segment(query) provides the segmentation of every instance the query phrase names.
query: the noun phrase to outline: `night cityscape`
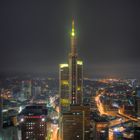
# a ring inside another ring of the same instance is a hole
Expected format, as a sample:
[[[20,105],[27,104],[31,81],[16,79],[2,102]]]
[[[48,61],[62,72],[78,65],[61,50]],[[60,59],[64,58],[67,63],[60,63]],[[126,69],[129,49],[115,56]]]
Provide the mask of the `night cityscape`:
[[[140,59],[140,43],[139,39],[140,35],[140,2],[129,0],[108,0],[104,1],[96,0],[73,0],[69,1],[43,0],[6,1],[2,0],[0,3],[0,30],[1,28],[0,37],[0,140],[140,140]]]

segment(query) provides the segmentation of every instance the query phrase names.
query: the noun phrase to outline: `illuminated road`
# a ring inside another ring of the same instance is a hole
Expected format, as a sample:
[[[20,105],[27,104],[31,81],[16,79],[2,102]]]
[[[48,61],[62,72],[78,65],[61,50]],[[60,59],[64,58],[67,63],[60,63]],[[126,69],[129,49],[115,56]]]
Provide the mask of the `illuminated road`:
[[[134,118],[120,112],[120,109],[119,111],[120,116],[121,114],[120,118],[110,121],[109,126],[110,127],[111,127],[122,124],[123,123],[125,123],[131,120],[134,121],[138,121],[138,119]],[[99,95],[98,92],[96,97],[95,98],[95,102],[96,100],[97,107],[101,115],[105,114],[106,115],[110,116],[114,116],[114,114],[109,112],[105,112],[104,107],[105,106],[101,103],[100,98],[103,94],[103,93],[102,91]]]
[[[101,94],[97,94],[97,96],[95,98],[96,104],[99,111],[101,115],[114,116],[114,113],[110,112],[105,112],[104,105],[101,103],[100,98],[103,93],[99,93]]]
[[[55,100],[58,98],[54,97],[50,97],[50,105],[53,109],[53,111],[49,113],[49,118],[51,119],[50,123],[48,127],[48,135],[47,140],[60,140],[59,135],[59,127],[57,123],[58,123],[59,115],[58,116],[59,112],[59,108],[57,105],[56,107]]]
[[[101,94],[98,94],[95,98],[95,99],[97,106],[98,109],[101,115],[105,114],[108,115],[104,110],[104,108],[101,102],[100,103],[100,98]]]
[[[125,118],[121,119],[123,118],[118,118],[120,119],[117,119],[110,121],[109,127],[111,127],[125,123],[131,121],[129,119]]]
[[[132,116],[127,115],[129,114],[124,114],[124,113],[120,111],[120,110],[119,108],[117,115],[116,112],[112,112],[114,111],[110,112],[105,110],[105,106],[104,105],[101,101],[101,96],[103,96],[105,92],[106,91],[102,89],[102,91],[97,91],[97,93],[95,99],[97,107],[100,113],[100,115],[114,116],[118,116],[117,117],[115,120],[109,121],[109,126],[108,124],[109,130],[109,140],[114,140],[114,134],[118,132],[123,132],[126,128],[124,126],[125,124],[130,123],[129,125],[133,125],[133,123],[131,122],[136,121],[137,123],[138,119]]]
[[[56,110],[58,114],[60,111],[58,105],[55,110]]]
[[[121,132],[125,130],[125,127],[124,129],[121,125],[121,127],[117,127],[113,129],[109,129],[109,140],[114,140],[114,135],[113,137],[114,134],[112,133],[117,132]]]
[[[58,140],[58,125],[54,124],[51,124],[51,133],[52,131],[51,135],[51,139],[49,140]]]
[[[119,109],[119,112],[118,110],[119,114],[133,121],[137,121],[139,120],[133,117],[129,116],[127,116],[129,115],[122,113]]]

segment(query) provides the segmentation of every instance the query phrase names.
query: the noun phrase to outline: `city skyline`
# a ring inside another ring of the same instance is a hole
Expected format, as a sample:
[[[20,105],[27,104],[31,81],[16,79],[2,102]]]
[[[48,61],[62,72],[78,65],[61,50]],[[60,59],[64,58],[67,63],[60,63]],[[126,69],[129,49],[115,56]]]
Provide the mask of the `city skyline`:
[[[140,67],[139,60],[140,62],[139,49],[140,42],[138,41],[140,27],[138,26],[140,21],[139,18],[139,2],[128,1],[128,0],[113,2],[110,0],[105,2],[93,1],[84,2],[82,1],[60,2],[54,1],[55,2],[42,1],[39,5],[37,1],[23,2],[13,1],[5,2],[1,2],[1,13],[0,17],[3,22],[0,23],[1,31],[0,58],[0,63],[1,67],[0,72],[9,72],[42,73],[46,74],[49,73],[58,75],[58,64],[66,59],[70,45],[69,36],[71,28],[70,21],[74,18],[76,23],[77,33],[77,47],[80,51],[80,55],[84,62],[84,76],[101,77],[106,77],[108,76],[113,77],[140,78],[138,76]]]

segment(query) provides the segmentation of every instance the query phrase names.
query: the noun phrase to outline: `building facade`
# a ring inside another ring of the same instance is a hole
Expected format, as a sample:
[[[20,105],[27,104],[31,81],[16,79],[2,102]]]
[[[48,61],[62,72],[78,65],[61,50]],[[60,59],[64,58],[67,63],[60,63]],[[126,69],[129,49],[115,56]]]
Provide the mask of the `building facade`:
[[[45,107],[40,105],[36,105],[34,106],[27,106],[23,111],[21,114],[22,114],[22,117],[20,121],[21,122],[21,126],[22,140],[45,140],[47,136],[47,111]]]
[[[60,96],[60,112],[65,112],[69,110],[70,99],[69,92],[69,69],[68,64],[60,64],[59,71],[59,92],[61,93]]]

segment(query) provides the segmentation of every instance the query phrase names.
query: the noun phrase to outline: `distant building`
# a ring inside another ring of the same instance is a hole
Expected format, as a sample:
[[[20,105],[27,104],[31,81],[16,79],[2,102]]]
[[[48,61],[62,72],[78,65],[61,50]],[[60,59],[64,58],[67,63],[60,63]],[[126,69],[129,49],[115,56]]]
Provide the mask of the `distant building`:
[[[0,132],[0,140],[19,140],[18,135],[18,128],[14,126],[10,126],[3,128]]]
[[[28,106],[23,110],[21,114],[22,114],[22,116],[20,120],[21,124],[22,140],[45,140],[45,139],[47,136],[47,124],[46,120],[47,118],[47,111],[45,107],[41,105],[35,105],[31,106]]]
[[[103,118],[99,116],[98,118],[94,118],[94,119],[91,123],[91,128],[92,140],[108,140],[108,132],[109,134],[108,129],[109,122],[105,119],[103,119]]]
[[[140,127],[134,127],[134,140],[138,140],[139,137],[140,139]]]
[[[3,117],[2,113],[3,105],[3,99],[1,95],[1,90],[0,92],[0,131],[2,129],[3,125]]]
[[[136,111],[139,116],[140,116],[140,89],[139,88],[137,89],[136,90],[135,103]]]
[[[41,93],[41,86],[33,86],[32,92],[32,96],[35,97],[39,96]]]
[[[18,132],[17,123],[17,119],[16,115],[18,115],[13,111],[15,110],[5,110],[7,111],[3,112],[1,125],[0,136],[0,140],[19,140],[18,137]]]
[[[31,98],[32,94],[32,83],[29,79],[29,81],[22,81],[21,84],[21,90],[19,100],[23,101]]]
[[[90,102],[90,108],[92,111],[96,111],[97,109],[96,101],[95,100],[95,96],[92,96]]]
[[[32,94],[32,84],[31,80],[29,80],[25,82],[25,94],[27,99],[31,98]]]
[[[136,97],[136,111],[139,116],[140,116],[140,97]]]
[[[132,105],[123,105],[121,109],[120,107],[120,111],[125,114],[134,114],[135,110],[135,107]]]

